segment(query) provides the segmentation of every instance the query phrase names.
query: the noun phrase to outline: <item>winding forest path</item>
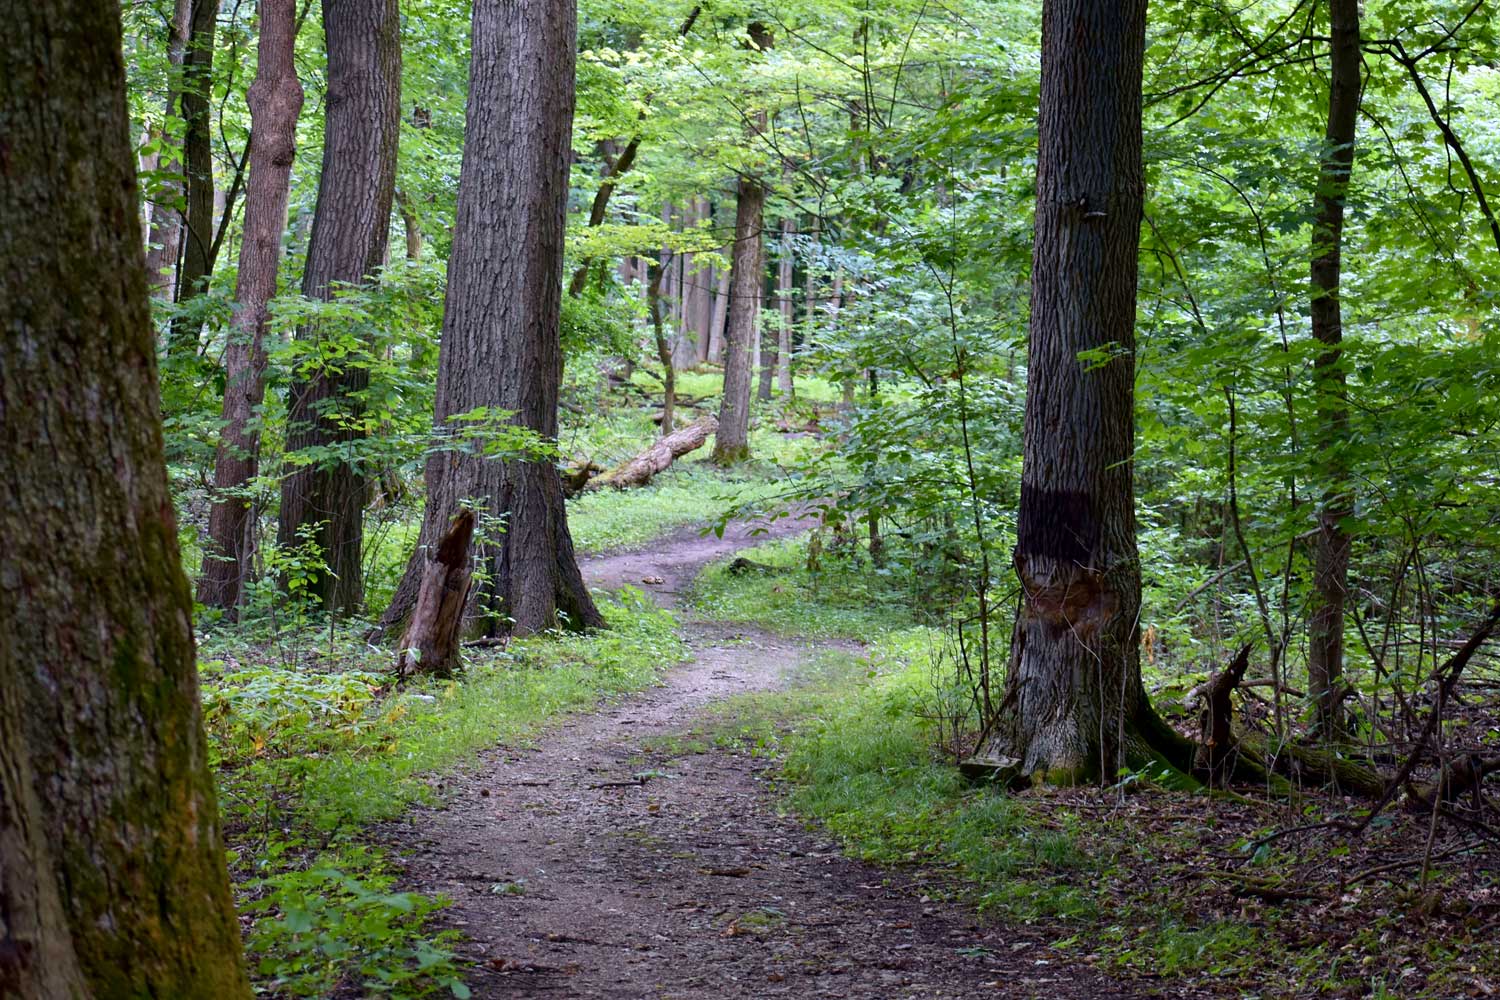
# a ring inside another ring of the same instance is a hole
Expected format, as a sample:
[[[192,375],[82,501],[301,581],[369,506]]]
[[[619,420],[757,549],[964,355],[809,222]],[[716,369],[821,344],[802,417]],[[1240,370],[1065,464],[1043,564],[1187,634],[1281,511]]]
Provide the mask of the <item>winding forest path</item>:
[[[765,782],[775,765],[740,751],[700,745],[681,757],[659,751],[663,740],[687,731],[709,704],[734,694],[776,688],[821,645],[689,618],[685,629],[695,657],[667,673],[660,686],[593,714],[570,717],[530,748],[498,747],[456,782],[446,808],[419,811],[382,834],[408,850],[406,882],[453,898],[448,921],[464,933],[476,968],[469,980],[475,996],[706,1000],[773,997],[910,998],[1088,998],[1141,996],[1082,968],[1061,967],[1038,934],[984,925],[962,906],[925,900],[916,875],[885,872],[844,858],[833,843],[779,813]],[[671,607],[703,565],[764,539],[733,525],[721,540],[680,531],[641,551],[585,560],[584,573],[595,586],[643,585]],[[774,535],[793,534],[799,526],[783,520],[774,526]]]

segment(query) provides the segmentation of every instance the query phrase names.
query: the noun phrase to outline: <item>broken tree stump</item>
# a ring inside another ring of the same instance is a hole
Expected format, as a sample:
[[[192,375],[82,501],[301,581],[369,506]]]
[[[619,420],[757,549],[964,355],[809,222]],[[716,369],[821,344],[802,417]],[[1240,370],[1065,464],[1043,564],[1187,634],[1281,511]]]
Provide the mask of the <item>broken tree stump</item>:
[[[712,415],[705,415],[686,427],[661,438],[639,454],[602,475],[588,481],[584,489],[593,490],[609,487],[620,489],[643,485],[657,474],[665,470],[678,458],[703,446],[717,429],[717,418]]]
[[[449,676],[458,662],[462,622],[472,572],[469,556],[475,525],[475,512],[465,509],[455,516],[433,555],[427,561],[410,621],[400,643],[397,662],[397,675],[404,679],[420,673],[439,676]]]

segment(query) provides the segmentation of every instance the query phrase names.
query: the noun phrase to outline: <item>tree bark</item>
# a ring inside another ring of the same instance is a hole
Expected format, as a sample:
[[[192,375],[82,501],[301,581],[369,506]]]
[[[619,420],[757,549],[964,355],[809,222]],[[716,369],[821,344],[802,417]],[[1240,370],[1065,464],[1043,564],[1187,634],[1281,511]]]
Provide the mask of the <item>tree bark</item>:
[[[323,11],[328,58],[324,159],[302,290],[307,297],[331,300],[338,285],[367,284],[385,261],[394,191],[400,116],[401,55],[399,10],[396,0],[326,0]],[[303,532],[310,530],[327,568],[316,575],[312,590],[328,612],[342,615],[358,612],[363,600],[361,555],[367,479],[356,457],[290,468],[282,484],[278,539],[283,546],[294,546]],[[333,360],[324,365],[315,361],[293,379],[288,398],[287,453],[312,447],[336,446],[353,451],[365,437],[359,395],[368,385],[368,370]],[[297,338],[317,342],[325,332],[316,323],[298,330]]]
[[[258,431],[253,424],[264,398],[264,372],[268,361],[264,341],[270,302],[276,292],[283,233],[286,224],[297,121],[304,99],[294,60],[297,29],[295,0],[260,0],[257,77],[247,93],[252,119],[244,226],[231,331],[224,357],[226,383],[222,409],[224,425],[217,449],[214,482],[216,497],[210,512],[207,541],[197,595],[201,604],[230,610],[239,606],[254,555],[253,504],[244,492],[258,474]]]
[[[761,279],[762,263],[761,232],[764,189],[756,179],[742,175],[738,179],[735,240],[732,256],[730,301],[726,326],[723,393],[712,459],[717,465],[730,465],[749,458],[748,431],[751,387],[753,344],[756,332],[757,287]]]
[[[157,198],[149,204],[150,223],[146,256],[148,280],[153,297],[169,301],[174,297],[183,218],[178,202],[184,195],[184,184],[179,175],[183,169],[180,155],[173,154],[161,168],[166,178],[157,187]],[[163,127],[158,134],[165,134],[167,120],[179,116],[179,104],[183,88],[182,71],[191,25],[193,6],[192,0],[175,0],[171,20],[168,26],[167,54],[169,79]]]
[[[119,9],[115,3],[38,0],[11,7],[0,49],[0,132],[5,135],[0,184],[0,503],[0,877],[0,995],[43,999],[85,997],[249,997],[199,706],[189,594],[167,485],[140,216],[126,101]]]
[[[176,301],[185,302],[205,292],[214,264],[215,184],[213,170],[211,100],[213,59],[218,7],[216,0],[193,0],[190,29],[183,62],[183,81],[180,102],[185,127],[184,142],[186,209],[182,229]],[[201,324],[181,315],[173,320],[168,345],[175,355],[197,353]]]
[[[399,209],[403,224],[405,243],[405,256],[408,261],[415,261],[421,259],[423,244],[423,234],[420,226],[420,222],[406,197],[400,190],[395,190],[394,199]]]
[[[440,439],[452,433],[450,418],[482,406],[511,412],[510,421],[555,443],[561,374],[560,317],[569,154],[573,113],[576,13],[573,0],[478,0],[473,7],[471,79],[466,137],[440,352],[435,429]],[[482,537],[477,558],[488,579],[473,590],[469,609],[488,634],[540,632],[563,622],[573,628],[601,627],[604,623],[583,582],[569,534],[559,473],[549,457],[501,458],[460,446],[434,451],[426,465],[427,507],[417,551],[382,623],[387,629],[410,615],[422,566],[461,500],[504,527],[503,535]]]
[[[398,648],[397,674],[404,679],[420,673],[443,677],[451,675],[459,660],[463,615],[472,576],[470,553],[476,518],[473,511],[465,509],[457,513],[424,569],[413,614]]]
[[[1140,677],[1137,622],[1141,589],[1133,496],[1133,393],[1137,250],[1142,209],[1141,90],[1146,0],[1101,4],[1083,0],[1046,0],[1044,7],[1034,259],[1022,486],[1014,564],[1024,594],[1013,634],[1009,673],[990,755],[1011,758],[1019,775],[1038,781],[1068,783],[1113,779],[1121,766],[1151,756],[1157,742],[1173,743],[1148,703]],[[1105,352],[1107,360],[1079,358],[1085,352]],[[1191,766],[1190,756],[1177,755],[1178,766]]]
[[[1358,0],[1330,0],[1331,34],[1330,98],[1325,141],[1320,160],[1311,253],[1311,335],[1323,346],[1314,363],[1314,384],[1318,477],[1323,487],[1315,544],[1313,594],[1308,621],[1309,698],[1313,703],[1316,733],[1334,742],[1344,737],[1343,637],[1350,540],[1343,523],[1352,513],[1347,463],[1342,456],[1348,425],[1345,377],[1341,364],[1342,321],[1340,299],[1342,229],[1351,171],[1360,93],[1360,29]]]

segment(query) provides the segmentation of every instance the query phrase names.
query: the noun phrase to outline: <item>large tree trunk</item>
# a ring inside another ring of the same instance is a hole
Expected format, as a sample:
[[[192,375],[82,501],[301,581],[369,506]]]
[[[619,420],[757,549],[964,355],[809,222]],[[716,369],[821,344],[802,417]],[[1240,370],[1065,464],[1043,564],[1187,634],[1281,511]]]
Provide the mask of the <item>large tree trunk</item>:
[[[166,476],[141,227],[126,104],[118,5],[74,0],[36,0],[8,8],[7,30],[0,42],[0,119],[6,147],[0,177],[0,525],[0,949],[0,994],[41,1000],[81,997],[249,997],[200,715],[188,584],[183,573]]]
[[[184,185],[179,175],[183,169],[180,155],[172,155],[161,168],[166,178],[156,186],[156,197],[149,205],[149,225],[146,266],[152,297],[170,301],[174,295],[183,219],[181,210],[177,203],[184,196]],[[175,0],[171,20],[168,26],[167,54],[168,62],[168,92],[162,129],[153,131],[159,136],[164,135],[171,118],[179,116],[179,103],[182,91],[181,75],[190,32],[193,8],[192,0]]]
[[[1342,522],[1352,514],[1347,464],[1339,454],[1347,435],[1348,413],[1341,359],[1342,324],[1340,300],[1341,248],[1345,204],[1352,165],[1361,80],[1359,0],[1330,0],[1331,52],[1329,113],[1316,193],[1311,266],[1311,323],[1313,336],[1323,347],[1315,361],[1314,382],[1318,476],[1324,487],[1318,517],[1312,602],[1308,620],[1308,695],[1313,704],[1316,732],[1330,740],[1342,739],[1344,731],[1342,703],[1345,695],[1342,679],[1344,620],[1350,541]]]
[[[180,101],[184,126],[184,152],[187,211],[182,226],[177,299],[181,303],[205,292],[214,264],[215,184],[213,170],[211,98],[213,58],[218,8],[217,0],[193,0],[190,29],[183,61],[183,87]],[[168,341],[174,353],[189,354],[198,351],[200,323],[181,316],[173,321]]]
[[[440,438],[453,434],[452,417],[483,406],[512,412],[512,422],[555,442],[561,373],[560,314],[569,153],[573,113],[576,15],[573,0],[478,0],[473,7],[471,79],[466,136],[440,351],[435,427]],[[558,471],[549,458],[500,458],[458,445],[432,454],[426,465],[427,505],[418,549],[382,623],[388,628],[410,615],[426,552],[436,545],[458,507],[465,501],[484,514],[478,562],[488,577],[469,602],[488,633],[534,634],[563,622],[574,629],[604,625],[587,591],[575,559]],[[503,535],[484,522],[504,524]]]
[[[367,283],[385,261],[393,197],[400,117],[401,60],[399,11],[396,0],[328,0],[323,7],[328,63],[324,157],[303,285],[307,297],[331,299],[336,285]],[[331,614],[357,613],[363,599],[361,555],[367,480],[358,462],[332,459],[290,469],[282,484],[278,539],[283,546],[292,546],[311,528],[327,569],[317,575],[312,590]],[[368,371],[361,367],[341,367],[336,359],[295,377],[289,393],[287,451],[332,446],[355,449],[364,437],[358,396],[368,385]],[[316,323],[297,331],[298,338],[316,342],[323,333]]]
[[[732,256],[731,285],[725,341],[723,393],[712,459],[718,465],[734,464],[749,457],[748,428],[758,292],[762,268],[761,232],[764,189],[756,179],[742,175],[738,180],[735,240]]]
[[[276,292],[283,231],[286,223],[297,119],[304,99],[295,64],[296,0],[262,0],[260,8],[257,75],[248,93],[252,122],[243,234],[231,331],[224,357],[226,382],[222,409],[223,427],[216,455],[214,486],[217,495],[210,513],[204,561],[198,587],[198,601],[209,606],[232,609],[239,605],[253,556],[253,506],[244,489],[258,474],[258,434],[252,423],[264,398],[264,372],[268,360],[263,339],[269,317],[268,303]]]
[[[1137,251],[1143,196],[1141,153],[1141,89],[1146,7],[1144,0],[1104,4],[1083,0],[1047,0],[1044,7],[1035,236],[1022,490],[1014,562],[1024,595],[1014,631],[1006,693],[990,754],[1013,758],[1020,775],[1039,781],[1073,782],[1112,779],[1123,764],[1148,754],[1163,729],[1144,693],[1139,669],[1137,620],[1141,590],[1133,495],[1133,389]],[[1110,356],[1105,363],[1079,354],[1102,351]]]

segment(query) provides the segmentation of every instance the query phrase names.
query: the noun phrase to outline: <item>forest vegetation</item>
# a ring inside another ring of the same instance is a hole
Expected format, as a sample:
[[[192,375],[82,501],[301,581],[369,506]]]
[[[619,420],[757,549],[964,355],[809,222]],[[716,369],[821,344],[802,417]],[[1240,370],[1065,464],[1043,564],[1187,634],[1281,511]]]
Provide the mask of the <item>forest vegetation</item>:
[[[0,998],[562,995],[814,996],[840,975],[849,996],[1463,997],[1500,992],[1500,6],[1488,0],[783,0],[474,0],[38,0],[12,6],[0,64]],[[674,858],[692,860],[681,889],[714,900],[556,915],[578,891],[539,858],[594,849],[586,882],[617,903]],[[732,859],[694,855],[718,807],[743,828]],[[641,941],[640,970],[617,972],[582,928]],[[847,863],[822,894],[795,896],[796,865]]]

